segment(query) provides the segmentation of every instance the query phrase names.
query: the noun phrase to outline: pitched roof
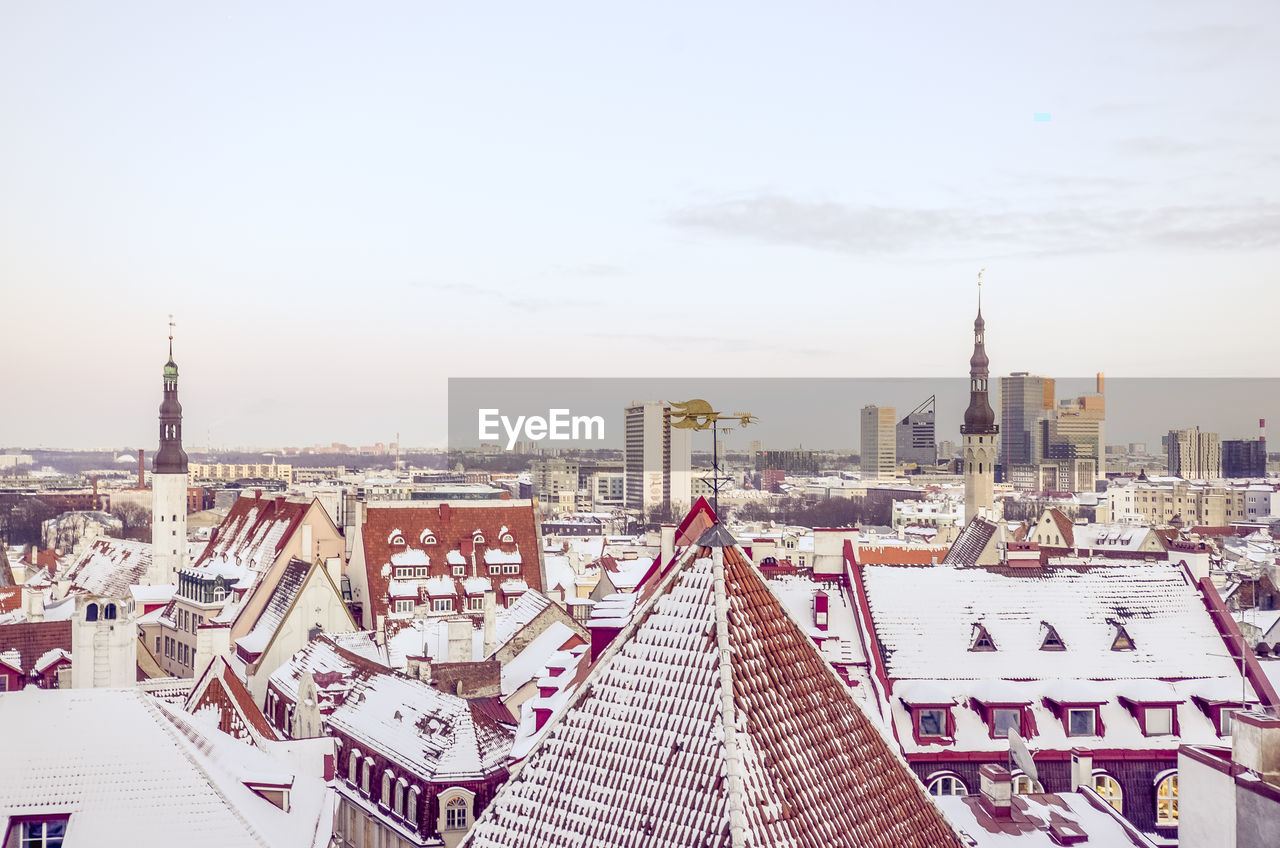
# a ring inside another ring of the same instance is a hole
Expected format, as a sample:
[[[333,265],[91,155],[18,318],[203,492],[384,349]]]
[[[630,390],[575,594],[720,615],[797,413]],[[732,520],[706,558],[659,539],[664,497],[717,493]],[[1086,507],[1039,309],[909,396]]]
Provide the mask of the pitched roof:
[[[320,569],[321,567],[293,557],[285,566],[252,628],[246,635],[237,640],[237,646],[254,655],[264,651],[297,598],[313,568]]]
[[[152,545],[144,542],[104,537],[97,537],[75,560],[64,577],[71,582],[71,591],[79,590],[101,597],[123,597],[129,593],[129,587],[143,582],[152,561]]]
[[[413,576],[395,580],[417,593],[428,579],[436,578],[450,582],[457,600],[456,609],[465,609],[465,578],[500,575],[503,579],[517,577],[538,593],[543,589],[539,539],[532,500],[493,500],[404,505],[400,504],[369,504],[361,530],[367,583],[374,615],[387,614],[389,594],[395,566],[413,566]],[[505,592],[498,586],[497,605],[506,606]],[[452,571],[455,565],[464,566],[464,576],[456,577]],[[508,573],[504,567],[518,564],[518,573]],[[424,577],[417,576],[418,568],[426,569]],[[508,534],[511,542],[501,541]],[[477,535],[485,541],[476,542]]]
[[[998,528],[997,524],[981,517],[974,517],[961,531],[942,560],[943,564],[970,565],[977,565],[982,554],[990,543]]]
[[[217,717],[219,729],[235,738],[256,743],[262,740],[278,740],[279,736],[253,700],[252,696],[244,684],[222,657],[218,656],[210,663],[201,679],[190,692],[185,700],[184,709],[193,714],[210,713]]]
[[[90,834],[94,844],[127,844],[144,848],[250,846],[306,848],[327,844],[332,829],[334,796],[322,779],[302,774],[291,764],[224,735],[138,689],[84,689],[49,691],[30,689],[0,697],[0,727],[57,727],[57,733],[12,733],[5,741],[5,767],[0,769],[0,822],[7,817],[53,813],[70,814],[69,834]],[[271,782],[291,787],[289,813],[257,795],[248,784]]]
[[[21,671],[25,674],[30,674],[35,668],[40,659],[53,649],[62,649],[70,653],[72,646],[72,623],[68,620],[60,621],[27,621],[0,626],[0,653],[17,652],[21,665]]]
[[[1060,510],[1056,508],[1049,508],[1047,511],[1056,527],[1065,547],[1072,547],[1074,544],[1074,526],[1070,518]]]
[[[476,846],[576,845],[645,846],[957,846],[961,844],[915,778],[783,608],[739,548],[692,547],[583,684],[571,704],[476,823],[465,844]]]
[[[312,502],[291,501],[282,496],[274,498],[239,498],[219,525],[214,529],[212,537],[191,568],[198,569],[213,569],[229,565],[237,565],[259,574],[267,570],[274,563],[306,516]]]

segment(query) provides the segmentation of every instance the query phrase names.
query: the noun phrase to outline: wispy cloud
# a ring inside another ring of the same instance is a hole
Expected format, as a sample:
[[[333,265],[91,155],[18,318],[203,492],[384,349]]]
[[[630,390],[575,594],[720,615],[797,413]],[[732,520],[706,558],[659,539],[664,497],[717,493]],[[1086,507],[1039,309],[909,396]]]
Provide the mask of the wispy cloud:
[[[1117,208],[1077,206],[1032,212],[950,208],[917,209],[807,201],[774,194],[765,194],[683,208],[669,215],[668,223],[680,228],[780,245],[802,246],[862,255],[880,255],[958,246],[991,248],[1002,253],[1090,253],[1140,246],[1176,246],[1223,250],[1252,249],[1280,245],[1280,204],[1262,201],[1146,208]]]

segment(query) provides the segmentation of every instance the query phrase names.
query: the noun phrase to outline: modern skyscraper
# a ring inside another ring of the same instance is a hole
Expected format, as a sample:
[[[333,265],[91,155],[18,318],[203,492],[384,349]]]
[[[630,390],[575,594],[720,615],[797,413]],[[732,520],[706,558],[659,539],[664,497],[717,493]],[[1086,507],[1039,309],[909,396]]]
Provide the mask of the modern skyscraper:
[[[979,287],[979,308],[974,324],[974,350],[970,362],[970,403],[964,414],[964,421],[961,427],[965,490],[965,524],[981,514],[992,518],[994,504],[994,466],[996,459],[996,437],[999,431],[988,397],[989,360],[985,351],[985,322],[982,316]]]
[[[1223,476],[1229,478],[1266,477],[1266,442],[1262,439],[1250,440],[1226,440],[1222,442],[1222,458]]]
[[[1096,393],[1060,400],[1051,417],[1044,420],[1042,461],[1093,459],[1094,465],[1094,481],[1105,477],[1105,377],[1099,372],[1096,384]],[[1067,491],[1080,491],[1073,487]]]
[[[1042,444],[1042,421],[1051,415],[1054,405],[1054,379],[1025,372],[1015,372],[1000,379],[1001,430],[1000,443],[1000,460],[1007,476],[1015,466],[1034,466],[1045,456]]]
[[[894,407],[880,407],[868,404],[861,409],[861,426],[860,459],[862,479],[867,480],[890,478],[895,477],[896,465],[896,438],[895,433],[896,413]]]
[[[896,424],[896,457],[898,462],[933,467],[937,462],[937,447],[935,439],[935,396],[930,396]]]
[[[173,358],[171,322],[169,340],[169,358],[163,369],[163,399],[159,411],[160,433],[159,449],[153,459],[152,565],[148,577],[152,584],[176,583],[178,571],[186,566],[186,549],[188,458],[182,447],[182,407],[178,400],[178,369]]]
[[[1169,475],[1189,480],[1204,480],[1222,477],[1222,453],[1218,433],[1202,432],[1199,427],[1169,431],[1166,442]]]
[[[692,480],[691,467],[691,430],[671,427],[671,408],[662,402],[635,403],[624,410],[624,467],[626,508],[640,511],[644,515],[666,508],[673,518],[681,519],[692,506],[691,495]]]

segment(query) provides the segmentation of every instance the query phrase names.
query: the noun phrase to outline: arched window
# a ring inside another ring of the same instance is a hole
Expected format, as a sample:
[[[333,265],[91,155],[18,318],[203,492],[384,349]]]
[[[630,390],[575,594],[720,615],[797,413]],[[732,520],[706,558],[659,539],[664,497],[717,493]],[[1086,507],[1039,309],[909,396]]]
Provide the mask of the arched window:
[[[481,532],[476,532],[473,537],[473,544],[485,544],[485,538]]]
[[[371,774],[372,772],[373,762],[371,758],[366,757],[364,761],[361,780],[361,791],[368,798],[370,794]]]
[[[350,753],[348,775],[348,781],[354,788],[358,782],[358,772],[361,752],[357,749],[355,749]]]
[[[117,616],[117,610],[115,604],[107,603],[103,608],[103,618],[106,620],[115,620]]]
[[[393,809],[395,814],[403,817],[405,810],[404,806],[407,783],[404,778],[400,778],[396,783],[394,793],[394,800]]]
[[[85,610],[85,620],[89,622],[93,622],[98,620],[98,608],[96,604],[88,604]]]
[[[1106,801],[1116,810],[1122,812],[1123,793],[1119,782],[1111,776],[1104,773],[1100,772],[1094,774],[1094,789],[1102,799]]]
[[[1178,776],[1176,772],[1167,776],[1156,785],[1156,804],[1157,826],[1166,827],[1176,827],[1178,823]]]
[[[466,829],[468,825],[468,806],[466,800],[461,796],[452,798],[445,806],[445,830],[459,830]]]
[[[513,537],[511,533],[504,533],[501,537],[500,541],[503,543],[511,543],[514,541]]]
[[[389,769],[384,771],[382,778],[381,803],[384,807],[390,808],[392,804],[392,794],[393,776]]]
[[[408,823],[416,830],[417,826],[419,799],[419,789],[416,787],[411,787],[408,792],[408,796],[405,817]]]
[[[957,795],[967,794],[967,789],[961,780],[953,774],[945,773],[931,778],[928,785],[929,794],[934,796]]]
[[[1012,780],[1012,790],[1014,794],[1043,794],[1043,786],[1037,781],[1033,780],[1030,776],[1024,773],[1015,775]]]

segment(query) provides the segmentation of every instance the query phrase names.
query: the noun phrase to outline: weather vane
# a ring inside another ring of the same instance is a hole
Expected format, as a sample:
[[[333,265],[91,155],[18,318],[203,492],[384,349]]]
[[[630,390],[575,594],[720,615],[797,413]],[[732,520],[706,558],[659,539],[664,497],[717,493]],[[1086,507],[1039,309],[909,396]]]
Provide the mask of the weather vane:
[[[672,408],[671,427],[683,429],[702,430],[711,429],[713,434],[712,492],[713,496],[713,510],[719,518],[718,497],[721,481],[718,464],[718,432],[730,432],[735,428],[729,427],[720,428],[720,421],[734,422],[743,427],[748,426],[757,420],[756,416],[746,412],[724,413],[713,410],[709,402],[702,399],[694,399],[684,402],[669,402]]]

